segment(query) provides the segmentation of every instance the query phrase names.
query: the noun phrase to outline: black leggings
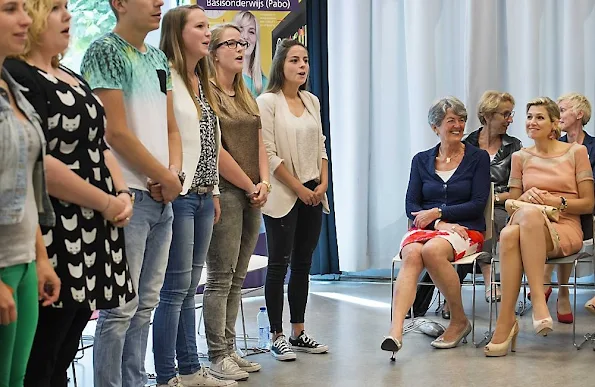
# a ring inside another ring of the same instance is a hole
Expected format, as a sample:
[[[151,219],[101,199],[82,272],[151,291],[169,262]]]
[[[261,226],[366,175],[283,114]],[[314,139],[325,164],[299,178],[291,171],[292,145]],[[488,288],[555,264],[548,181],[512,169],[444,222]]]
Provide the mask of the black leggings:
[[[91,310],[82,308],[76,309],[66,309],[47,307],[39,307],[39,319],[32,350],[29,359],[24,383],[24,387],[67,387],[67,370],[74,358],[78,349],[81,336],[84,329],[92,314]]]
[[[307,301],[309,286],[309,276],[312,260],[312,255],[318,243],[322,222],[322,205],[314,206],[305,205],[299,198],[290,212],[282,218],[273,218],[265,215],[264,219],[266,230],[268,251],[269,257],[265,288],[265,296],[269,319],[271,332],[278,333],[283,332],[282,318],[284,295],[283,286],[289,264],[291,269],[288,290],[291,323],[303,323]],[[316,182],[312,181],[303,185],[313,190],[316,186]]]

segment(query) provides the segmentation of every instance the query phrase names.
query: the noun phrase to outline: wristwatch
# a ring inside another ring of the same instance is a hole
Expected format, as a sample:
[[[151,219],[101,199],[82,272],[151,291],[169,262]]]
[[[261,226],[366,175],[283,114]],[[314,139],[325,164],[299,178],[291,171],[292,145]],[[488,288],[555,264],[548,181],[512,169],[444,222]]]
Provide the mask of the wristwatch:
[[[272,190],[272,184],[265,180],[261,181],[261,183],[265,185],[267,187],[267,191],[269,194]]]
[[[562,196],[560,197],[561,201],[560,211],[563,212],[568,208],[568,203],[566,198]]]
[[[178,177],[183,186],[186,178],[186,174],[182,171],[177,169],[175,166],[171,165],[169,168],[169,170],[175,173]]]
[[[118,196],[121,194],[127,194],[130,196],[132,204],[133,202],[134,204],[135,197],[134,193],[127,189],[121,189],[123,190],[119,190],[116,192],[116,196]]]

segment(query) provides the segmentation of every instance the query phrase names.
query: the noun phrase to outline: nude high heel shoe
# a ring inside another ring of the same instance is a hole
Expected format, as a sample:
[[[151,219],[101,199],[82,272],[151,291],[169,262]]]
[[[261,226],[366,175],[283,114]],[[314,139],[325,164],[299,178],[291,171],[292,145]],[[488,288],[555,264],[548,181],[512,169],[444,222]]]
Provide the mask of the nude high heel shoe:
[[[595,297],[594,297],[585,304],[585,309],[591,313],[595,314]]]
[[[518,320],[516,320],[507,339],[502,343],[496,344],[491,342],[487,344],[484,348],[484,352],[485,356],[490,357],[501,357],[507,355],[509,346],[512,353],[516,351],[516,341],[519,330],[518,324]]]
[[[533,317],[533,327],[537,335],[545,336],[549,333],[553,331],[553,319],[550,317],[543,319],[539,320],[535,320],[534,315]]]

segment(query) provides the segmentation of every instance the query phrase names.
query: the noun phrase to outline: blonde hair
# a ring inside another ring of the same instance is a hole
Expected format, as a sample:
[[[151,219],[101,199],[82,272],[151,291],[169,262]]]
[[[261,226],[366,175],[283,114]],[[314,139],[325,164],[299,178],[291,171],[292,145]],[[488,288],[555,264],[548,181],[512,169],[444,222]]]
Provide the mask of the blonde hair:
[[[589,121],[591,117],[591,105],[588,99],[584,95],[577,93],[569,93],[563,95],[558,98],[557,102],[560,103],[564,101],[569,102],[572,110],[576,113],[583,112],[582,122],[582,126],[585,126]]]
[[[27,12],[32,19],[32,23],[28,30],[26,46],[22,54],[18,55],[17,58],[24,61],[30,56],[35,46],[39,45],[40,40],[40,36],[47,28],[47,20],[54,6],[54,0],[26,0]],[[51,63],[52,67],[57,68],[65,53],[63,52],[51,58]]]
[[[482,125],[486,125],[486,117],[495,114],[499,106],[503,102],[510,102],[514,107],[515,101],[512,95],[506,92],[501,92],[493,90],[489,90],[484,92],[480,99],[477,115]]]
[[[249,23],[253,22],[255,26],[255,30],[256,40],[254,49],[250,57],[248,58],[249,62],[249,74],[251,78],[257,94],[261,93],[263,89],[263,84],[262,79],[263,73],[260,61],[260,44],[259,40],[260,34],[260,29],[258,21],[254,15],[254,14],[249,11],[240,11],[233,17],[233,23],[239,25],[243,22]]]
[[[170,67],[180,75],[189,94],[194,97],[194,91],[192,87],[188,73],[187,60],[185,53],[185,45],[182,33],[188,21],[188,14],[193,10],[199,10],[204,11],[203,8],[197,5],[182,5],[168,11],[163,18],[161,38],[160,41],[160,49],[164,52],[170,63]],[[195,71],[198,76],[204,94],[211,107],[217,112],[210,83],[208,57],[204,57],[198,61]],[[195,97],[192,98],[195,105],[199,119],[202,117],[202,111]]]
[[[548,97],[538,97],[528,102],[526,106],[526,111],[529,111],[530,107],[535,106],[543,106],[546,110],[550,119],[553,124],[552,133],[554,135],[549,138],[558,139],[561,135],[561,129],[559,123],[560,115],[560,111],[557,103]]]
[[[250,114],[259,115],[258,107],[252,95],[244,83],[242,72],[235,74],[233,85],[235,96],[235,101],[238,103],[239,107]],[[212,69],[215,69],[215,52],[220,47],[216,47],[221,43],[221,36],[226,29],[234,29],[240,32],[240,28],[233,24],[224,24],[216,27],[212,30],[211,40],[209,46],[210,57],[209,58]],[[222,88],[218,81],[216,76],[212,78],[213,83],[220,89]],[[216,75],[216,70],[212,72]]]

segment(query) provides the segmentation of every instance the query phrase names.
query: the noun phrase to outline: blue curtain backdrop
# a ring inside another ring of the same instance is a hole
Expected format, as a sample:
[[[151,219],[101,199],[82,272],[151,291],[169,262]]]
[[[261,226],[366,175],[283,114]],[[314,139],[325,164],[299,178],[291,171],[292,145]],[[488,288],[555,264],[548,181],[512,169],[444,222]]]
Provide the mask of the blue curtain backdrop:
[[[332,177],[332,153],[330,147],[329,104],[328,77],[327,9],[327,0],[307,0],[307,41],[310,63],[310,89],[320,100],[323,132],[326,137],[326,146],[329,159],[329,184],[327,193],[330,206],[330,214],[323,216],[322,230],[318,245],[314,253],[311,274],[339,274],[339,262],[336,235]]]

